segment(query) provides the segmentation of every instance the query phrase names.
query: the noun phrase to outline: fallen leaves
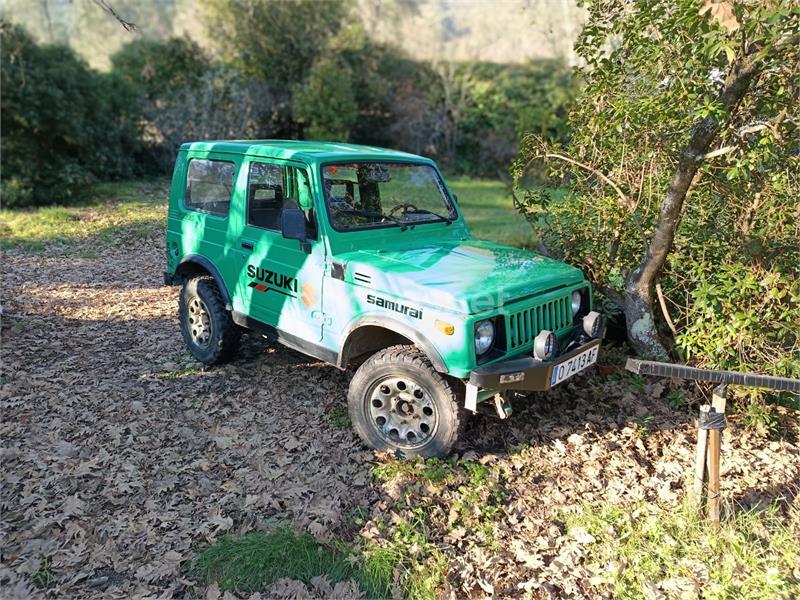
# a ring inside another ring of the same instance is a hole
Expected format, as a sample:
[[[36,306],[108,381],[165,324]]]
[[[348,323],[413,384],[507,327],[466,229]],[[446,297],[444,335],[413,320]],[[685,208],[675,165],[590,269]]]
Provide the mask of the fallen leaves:
[[[3,482],[0,499],[0,525],[5,535],[0,572],[3,597],[35,597],[34,576],[47,566],[49,595],[63,597],[143,597],[197,594],[210,600],[233,599],[215,586],[195,591],[182,574],[195,549],[224,535],[235,535],[287,521],[325,541],[353,531],[352,513],[360,511],[358,539],[381,547],[402,527],[421,534],[406,546],[422,557],[429,543],[447,559],[449,597],[596,597],[606,575],[584,565],[584,546],[591,542],[588,532],[566,532],[558,516],[579,504],[599,499],[619,507],[642,501],[670,506],[680,502],[693,461],[694,433],[691,414],[668,408],[660,382],[635,393],[619,381],[591,375],[571,381],[556,392],[518,400],[511,420],[475,419],[460,448],[461,460],[444,463],[436,477],[428,477],[428,462],[376,482],[372,465],[391,466],[395,459],[365,451],[350,430],[332,425],[330,405],[345,406],[348,375],[249,335],[236,362],[216,369],[203,369],[185,352],[176,321],[177,290],[159,285],[164,249],[160,236],[131,246],[101,247],[92,261],[11,249],[3,260],[2,456]],[[722,478],[723,497],[750,507],[782,495],[800,476],[797,422],[784,438],[769,441],[734,426],[723,435]],[[361,593],[353,581],[332,585],[322,578],[309,583],[281,579],[253,598],[358,598]],[[688,581],[676,579],[658,583],[656,593],[693,594]]]

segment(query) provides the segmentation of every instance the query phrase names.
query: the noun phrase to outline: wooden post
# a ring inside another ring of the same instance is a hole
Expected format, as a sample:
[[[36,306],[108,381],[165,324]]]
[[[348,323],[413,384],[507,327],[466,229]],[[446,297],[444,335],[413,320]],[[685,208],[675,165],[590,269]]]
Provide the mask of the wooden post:
[[[709,480],[708,489],[708,517],[713,526],[718,526],[720,518],[720,457],[721,437],[722,429],[710,429],[708,433],[708,476]],[[726,384],[720,384],[714,391],[712,405],[714,413],[725,415],[726,403]]]
[[[702,509],[704,502],[704,493],[706,482],[706,462],[708,431],[699,427],[704,418],[703,413],[708,413],[711,407],[703,404],[700,408],[700,417],[698,424],[695,467],[691,501],[698,509]]]

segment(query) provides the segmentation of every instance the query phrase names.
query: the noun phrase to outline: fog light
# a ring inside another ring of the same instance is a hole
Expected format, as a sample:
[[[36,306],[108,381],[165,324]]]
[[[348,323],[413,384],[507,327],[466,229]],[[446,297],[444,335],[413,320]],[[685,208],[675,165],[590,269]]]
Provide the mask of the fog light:
[[[597,338],[601,336],[604,330],[605,320],[601,314],[595,311],[592,311],[583,318],[583,328],[585,333],[591,338]]]
[[[533,351],[535,358],[542,360],[548,360],[554,356],[557,350],[558,342],[556,335],[552,332],[547,330],[543,330],[535,337]]]

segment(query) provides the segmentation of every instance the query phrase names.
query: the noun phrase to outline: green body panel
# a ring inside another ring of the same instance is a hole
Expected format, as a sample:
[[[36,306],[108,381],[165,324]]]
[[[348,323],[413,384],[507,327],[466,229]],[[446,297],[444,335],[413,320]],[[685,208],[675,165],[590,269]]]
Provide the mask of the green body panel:
[[[578,328],[569,312],[569,296],[573,290],[590,287],[578,269],[536,254],[472,238],[460,212],[454,222],[427,222],[405,230],[399,228],[338,232],[331,226],[324,205],[320,167],[326,163],[361,160],[424,163],[436,168],[431,160],[402,152],[344,144],[276,140],[184,143],[178,155],[172,182],[167,230],[167,273],[174,276],[182,262],[198,261],[215,266],[235,313],[275,328],[279,333],[312,345],[317,356],[339,356],[352,332],[365,325],[381,325],[420,344],[440,370],[464,379],[479,362],[474,350],[474,323],[489,317],[518,343],[504,343],[479,361],[483,365],[530,352],[535,332],[526,330],[538,321],[524,325],[524,318],[532,319],[537,307],[549,307],[537,326],[546,325],[564,339]],[[284,239],[280,232],[248,226],[246,216],[249,165],[253,162],[265,162],[300,168],[309,183],[305,192],[298,186],[301,208],[313,208],[318,230],[316,238],[301,244],[298,240]],[[236,172],[228,216],[221,217],[184,208],[187,162],[193,158],[234,162]],[[436,329],[437,320],[454,326],[452,336]]]

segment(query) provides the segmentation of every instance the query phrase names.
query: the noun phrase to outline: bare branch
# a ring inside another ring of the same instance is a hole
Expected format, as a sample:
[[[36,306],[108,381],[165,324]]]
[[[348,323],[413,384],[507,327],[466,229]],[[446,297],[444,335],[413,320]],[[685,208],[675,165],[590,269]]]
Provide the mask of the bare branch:
[[[665,298],[662,289],[660,281],[655,283],[655,287],[663,316],[673,335],[676,336],[678,335],[677,330],[672,320],[667,307]]]
[[[738,145],[733,145],[731,146],[726,146],[713,151],[706,154],[701,157],[704,160],[706,160],[720,156],[731,152],[739,147]]]
[[[122,26],[125,30],[131,32],[136,30],[136,25],[122,18],[106,0],[93,0],[94,3],[106,12],[112,15]]]
[[[636,209],[636,205],[621,189],[618,185],[602,172],[595,168],[564,155],[557,153],[545,153],[533,157],[526,166],[525,171],[529,167],[532,162],[542,158],[547,159],[554,158],[577,166],[592,173],[609,186],[617,193],[623,204],[633,213]]]

